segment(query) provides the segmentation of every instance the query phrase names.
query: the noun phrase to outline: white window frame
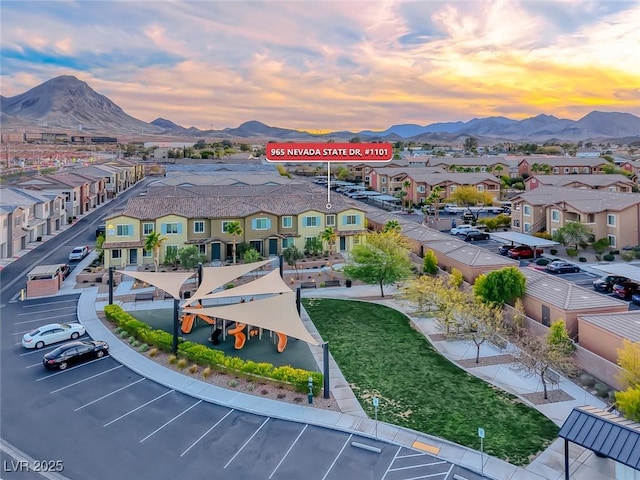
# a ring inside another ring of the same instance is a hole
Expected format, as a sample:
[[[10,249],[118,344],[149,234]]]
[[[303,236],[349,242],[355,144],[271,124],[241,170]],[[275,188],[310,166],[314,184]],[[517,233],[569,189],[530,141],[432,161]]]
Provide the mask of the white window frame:
[[[289,247],[294,245],[294,239],[292,238],[282,238],[282,240],[281,245],[283,250],[289,248]]]
[[[336,215],[334,214],[329,214],[325,215],[325,221],[326,227],[335,227],[336,225]]]
[[[358,225],[358,215],[355,214],[345,215],[345,223],[347,226],[351,226]]]
[[[173,222],[169,223],[166,223],[165,226],[166,234],[169,235],[178,235],[179,226],[179,222]],[[173,231],[174,229],[174,225],[175,227],[175,231]],[[170,226],[171,228],[172,226],[171,231],[170,230]]]
[[[318,220],[318,216],[314,215],[312,216],[305,216],[304,219],[304,226],[310,228],[316,228],[320,227]],[[313,225],[311,224],[310,219],[313,219]]]
[[[612,214],[607,214],[607,226],[610,227],[616,227],[616,215]]]
[[[484,185],[477,185],[477,191],[480,192],[484,192],[485,188],[484,189]]]
[[[387,183],[387,179],[386,177],[382,177],[381,182],[382,184],[386,184]]]
[[[226,220],[221,221],[221,232],[223,233],[227,233],[225,230],[226,226],[231,223],[235,221],[232,220]]]
[[[569,167],[564,167],[564,173],[567,174],[569,173]]]
[[[133,233],[133,226],[130,224],[117,224],[116,227],[116,236],[119,237],[127,237],[132,235]],[[122,227],[126,227],[126,234],[121,232]]]
[[[523,225],[523,232],[528,234],[530,232],[531,228],[531,224],[527,222],[526,221]]]
[[[146,236],[154,232],[155,230],[155,224],[150,222],[144,222],[142,225],[143,231],[143,235]],[[152,226],[151,227],[150,231],[146,231],[148,226]]]
[[[551,221],[555,223],[559,223],[561,215],[560,216],[560,211],[556,209],[552,209],[551,212]]]
[[[147,250],[143,248],[143,258],[149,258],[153,257],[153,251],[151,250]]]
[[[111,259],[115,259],[114,260],[123,258],[122,257],[122,254],[121,249],[115,249],[111,250]]]
[[[381,189],[381,193],[387,193],[387,191],[386,187],[382,187]]]
[[[424,193],[426,190],[424,185],[421,185],[417,187],[417,192],[420,193]]]
[[[523,215],[526,216],[531,216],[531,206],[529,205],[524,205],[523,208]]]
[[[609,242],[609,246],[615,248],[616,246],[617,240],[615,235],[607,235],[608,240]]]
[[[205,231],[205,222],[201,220],[199,221],[194,221],[193,226],[193,232],[197,234],[200,233],[204,233]],[[201,230],[198,230],[197,226],[201,226]]]
[[[609,186],[608,189],[608,191],[612,192],[616,192],[617,190],[618,189],[614,186]]]
[[[260,217],[262,218],[258,218],[254,219],[256,220],[255,226],[256,226],[255,230],[268,230],[268,218],[264,217]],[[264,226],[261,225],[264,224]]]
[[[458,186],[453,185],[448,188],[450,188],[450,192],[452,193],[456,191],[457,187]]]
[[[165,257],[170,250],[175,250],[177,254],[177,252],[179,248],[179,245],[175,244],[171,245],[166,245],[165,248]]]
[[[293,228],[293,217],[291,216],[283,216],[282,219],[282,228],[284,229]]]

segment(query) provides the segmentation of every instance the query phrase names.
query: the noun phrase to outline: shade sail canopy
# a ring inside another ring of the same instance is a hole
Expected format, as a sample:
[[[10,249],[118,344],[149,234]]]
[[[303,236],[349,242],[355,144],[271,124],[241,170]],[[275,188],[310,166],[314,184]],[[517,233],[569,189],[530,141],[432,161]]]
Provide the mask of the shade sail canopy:
[[[195,293],[191,297],[187,303],[190,304],[203,298],[219,287],[251,271],[259,268],[272,262],[273,258],[265,261],[246,264],[236,265],[221,267],[203,267],[202,281]]]
[[[127,275],[154,286],[166,292],[176,299],[180,299],[180,290],[184,282],[195,274],[195,272],[144,272],[120,270],[117,272],[123,275]]]
[[[200,314],[267,329],[275,332],[279,332],[313,345],[319,345],[318,341],[312,337],[303,324],[296,307],[296,296],[294,292],[289,292],[253,301],[229,305],[192,309],[188,308],[184,309],[184,313]]]
[[[274,270],[268,274],[263,276],[258,279],[236,287],[224,290],[204,296],[202,299],[222,298],[231,297],[269,294],[282,293],[292,293],[291,289],[282,279],[278,270]]]

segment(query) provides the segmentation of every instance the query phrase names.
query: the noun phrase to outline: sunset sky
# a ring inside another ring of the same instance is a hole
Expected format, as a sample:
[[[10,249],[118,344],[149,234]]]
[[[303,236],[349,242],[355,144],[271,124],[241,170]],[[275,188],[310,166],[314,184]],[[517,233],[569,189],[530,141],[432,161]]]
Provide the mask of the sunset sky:
[[[451,121],[498,115],[521,119],[543,113],[576,120],[593,110],[629,112],[640,116],[640,0],[616,1],[559,0],[377,1],[115,1],[1,0],[1,94],[14,96],[62,73],[74,75],[122,107],[128,114],[147,122],[161,116],[186,127],[215,128],[235,127],[247,120],[259,120],[269,125],[313,131],[338,130],[383,130],[394,124]]]

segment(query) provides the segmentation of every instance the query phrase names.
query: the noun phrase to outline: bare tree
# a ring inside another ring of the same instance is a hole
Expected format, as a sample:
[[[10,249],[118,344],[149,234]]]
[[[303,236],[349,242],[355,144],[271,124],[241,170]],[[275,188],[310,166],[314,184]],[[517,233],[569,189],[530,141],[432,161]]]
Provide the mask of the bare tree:
[[[476,348],[476,364],[479,364],[480,353],[480,349],[483,344],[495,340],[503,329],[503,316],[502,309],[498,306],[488,304],[478,301],[470,301],[456,305],[454,314],[456,319],[458,328],[457,335],[462,338],[473,342]]]

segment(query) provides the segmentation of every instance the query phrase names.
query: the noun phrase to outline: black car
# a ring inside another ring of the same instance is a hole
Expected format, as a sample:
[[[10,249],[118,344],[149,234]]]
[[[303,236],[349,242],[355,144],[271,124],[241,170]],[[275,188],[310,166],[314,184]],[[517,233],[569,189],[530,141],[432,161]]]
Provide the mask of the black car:
[[[500,255],[507,256],[509,250],[510,250],[515,247],[513,246],[515,245],[502,245],[498,248],[498,252]]]
[[[96,235],[96,239],[100,236],[106,237],[106,224],[101,224],[96,228],[95,237]]]
[[[46,368],[63,370],[71,365],[96,358],[100,358],[109,353],[109,345],[103,341],[75,341],[64,344],[43,356],[43,364]]]
[[[477,230],[470,230],[465,233],[464,240],[468,242],[472,242],[482,240],[487,240],[491,237],[488,233]]]
[[[569,262],[564,261],[560,260],[555,260],[550,263],[546,265],[545,270],[549,273],[557,274],[568,273],[575,273],[580,272],[581,268],[576,265]]]
[[[613,285],[621,283],[628,282],[629,278],[623,276],[617,275],[608,275],[593,281],[593,288],[598,291],[602,292],[611,293],[613,290]]]

